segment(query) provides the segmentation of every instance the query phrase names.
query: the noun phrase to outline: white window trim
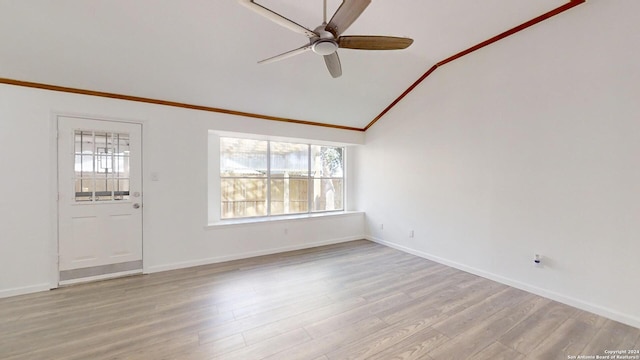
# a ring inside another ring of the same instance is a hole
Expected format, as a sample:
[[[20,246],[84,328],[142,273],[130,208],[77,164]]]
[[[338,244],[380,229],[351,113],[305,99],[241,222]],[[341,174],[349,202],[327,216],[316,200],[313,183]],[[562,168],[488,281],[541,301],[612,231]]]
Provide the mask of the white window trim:
[[[290,137],[272,136],[224,131],[209,130],[208,135],[208,200],[208,216],[206,228],[218,228],[222,226],[252,224],[256,224],[268,222],[313,219],[331,216],[350,216],[356,214],[362,214],[363,212],[349,210],[348,196],[349,188],[348,184],[349,170],[349,148],[355,144]],[[310,212],[306,213],[275,215],[226,219],[222,219],[220,205],[221,200],[220,187],[220,137],[231,137],[274,141],[278,142],[309,143],[313,145],[322,145],[344,147],[343,164],[343,210],[334,210]]]
[[[257,217],[252,217],[220,220],[216,222],[210,223],[204,229],[214,229],[231,226],[242,226],[252,224],[261,224],[286,221],[297,221],[321,219],[329,217],[340,217],[362,215],[364,211],[348,211],[334,211],[310,213],[287,215],[281,215]]]

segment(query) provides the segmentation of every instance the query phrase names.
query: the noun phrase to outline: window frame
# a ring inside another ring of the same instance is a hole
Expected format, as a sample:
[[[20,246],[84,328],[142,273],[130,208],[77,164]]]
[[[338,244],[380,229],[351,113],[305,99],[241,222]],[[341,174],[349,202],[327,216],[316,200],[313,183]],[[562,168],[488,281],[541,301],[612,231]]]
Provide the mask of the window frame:
[[[347,197],[347,146],[340,144],[330,144],[290,138],[267,138],[247,136],[244,134],[217,134],[218,140],[217,144],[218,152],[218,156],[217,177],[219,182],[217,188],[218,195],[219,195],[217,207],[219,210],[218,221],[225,222],[230,222],[248,220],[259,220],[279,218],[306,217],[331,213],[336,213],[345,212],[347,207],[346,201]],[[253,179],[253,177],[223,176],[222,169],[222,146],[224,138],[266,141],[267,145],[266,194],[265,206],[266,210],[266,215],[255,215],[231,217],[224,217],[223,204],[223,193],[222,184],[225,179]],[[295,177],[298,179],[304,179],[307,183],[307,210],[303,212],[284,213],[272,214],[272,182],[274,179],[272,176],[272,143],[285,143],[302,145],[306,145],[307,164],[306,177]],[[341,150],[341,168],[342,176],[325,176],[315,177],[315,173],[312,169],[312,146],[329,147],[337,148]],[[342,182],[341,196],[340,200],[341,208],[337,209],[323,210],[315,210],[314,191],[314,184],[315,180],[337,180]]]

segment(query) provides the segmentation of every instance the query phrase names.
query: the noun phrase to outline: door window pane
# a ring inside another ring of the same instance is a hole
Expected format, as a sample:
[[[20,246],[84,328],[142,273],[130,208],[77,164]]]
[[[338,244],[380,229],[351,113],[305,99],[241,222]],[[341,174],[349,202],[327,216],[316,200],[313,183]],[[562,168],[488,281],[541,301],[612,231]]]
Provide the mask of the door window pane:
[[[129,186],[128,179],[130,175],[129,168],[130,155],[129,148],[129,135],[125,133],[99,132],[76,130],[75,135],[75,146],[74,150],[75,156],[75,197],[77,202],[125,200],[129,199]]]
[[[89,179],[75,178],[75,201],[81,202],[92,201],[93,193],[93,179]]]
[[[116,186],[114,190],[114,200],[128,200],[130,191],[129,186],[129,179],[117,179]]]

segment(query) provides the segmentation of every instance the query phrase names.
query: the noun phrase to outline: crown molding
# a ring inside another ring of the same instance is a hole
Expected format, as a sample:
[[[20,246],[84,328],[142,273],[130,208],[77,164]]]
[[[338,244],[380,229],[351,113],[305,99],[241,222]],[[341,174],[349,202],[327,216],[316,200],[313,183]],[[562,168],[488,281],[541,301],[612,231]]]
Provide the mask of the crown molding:
[[[274,121],[331,128],[354,131],[364,131],[364,129],[333,124],[328,124],[302,120],[279,117],[233,110],[184,103],[120,94],[68,87],[4,78],[0,78],[0,83],[5,84],[61,92],[116,99],[167,106],[232,115]]]

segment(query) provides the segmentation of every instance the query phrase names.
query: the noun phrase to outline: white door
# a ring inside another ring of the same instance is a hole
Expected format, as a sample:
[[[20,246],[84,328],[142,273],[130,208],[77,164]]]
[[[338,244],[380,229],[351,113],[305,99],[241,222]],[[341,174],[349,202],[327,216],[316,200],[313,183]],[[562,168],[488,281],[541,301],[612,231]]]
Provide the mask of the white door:
[[[105,278],[142,272],[142,212],[141,161],[141,125],[137,124],[66,117],[58,117],[58,143],[59,229],[58,240],[60,284]]]

